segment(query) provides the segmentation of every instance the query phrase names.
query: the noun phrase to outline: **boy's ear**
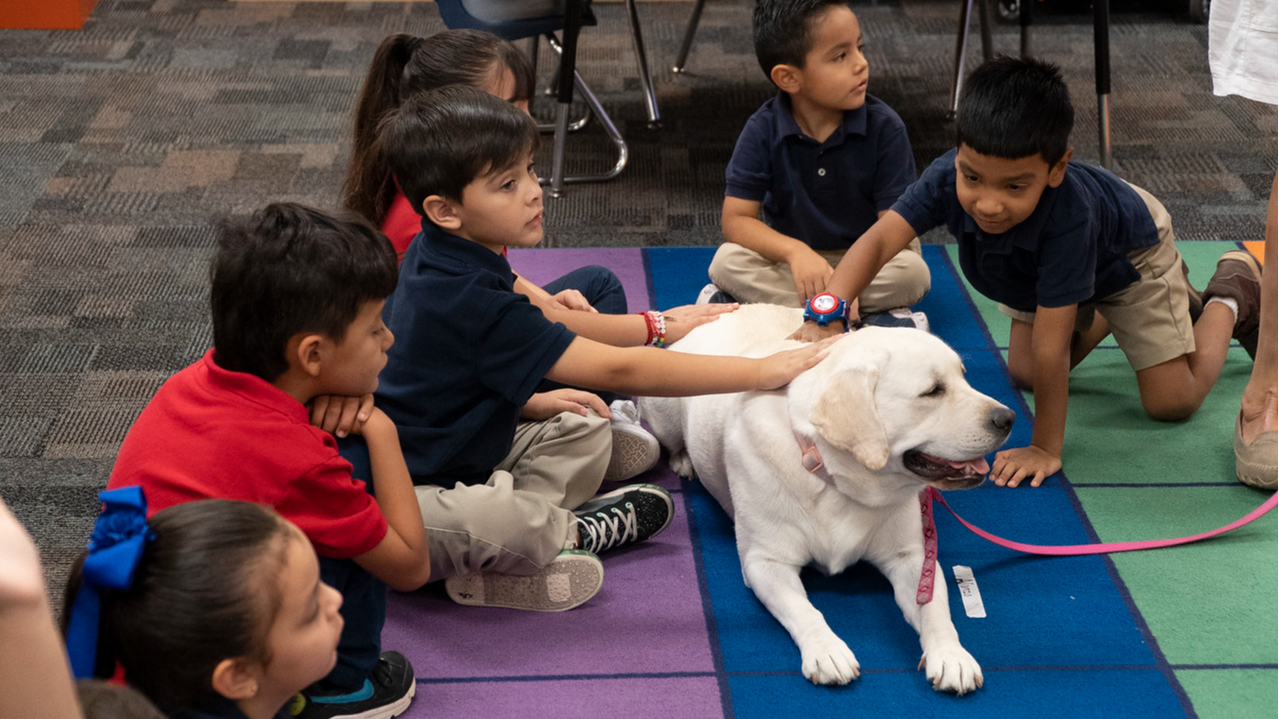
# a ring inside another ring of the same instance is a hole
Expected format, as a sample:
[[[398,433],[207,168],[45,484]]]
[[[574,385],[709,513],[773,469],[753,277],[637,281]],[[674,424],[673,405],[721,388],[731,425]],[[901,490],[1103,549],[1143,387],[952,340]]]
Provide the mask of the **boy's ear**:
[[[256,664],[242,658],[224,659],[215,667],[212,678],[212,689],[228,699],[235,701],[250,699],[257,695],[259,688],[259,672]]]
[[[798,90],[802,79],[802,70],[792,65],[786,64],[778,64],[772,68],[769,74],[771,79],[778,88],[788,93],[793,93]]]
[[[323,358],[323,350],[325,339],[322,335],[314,333],[299,333],[290,338],[287,351],[287,358],[291,367],[298,369],[310,377],[318,376]]]
[[[1048,181],[1048,186],[1054,188],[1058,187],[1064,180],[1064,176],[1068,163],[1073,155],[1073,148],[1068,148],[1062,158],[1050,169]]]
[[[423,202],[423,215],[434,224],[446,230],[458,230],[461,226],[461,220],[456,203],[440,195],[430,195]]]

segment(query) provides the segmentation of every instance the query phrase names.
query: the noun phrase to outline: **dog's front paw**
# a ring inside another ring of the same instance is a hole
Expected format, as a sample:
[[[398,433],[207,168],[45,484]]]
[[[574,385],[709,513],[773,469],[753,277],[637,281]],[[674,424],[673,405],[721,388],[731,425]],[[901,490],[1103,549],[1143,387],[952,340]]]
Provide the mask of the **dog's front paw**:
[[[951,692],[961,695],[983,686],[983,676],[979,664],[969,652],[957,643],[952,646],[944,647],[925,653],[920,662],[920,666],[924,668],[926,676],[935,690]]]
[[[691,479],[696,477],[696,473],[688,453],[686,449],[682,449],[675,452],[670,455],[669,463],[670,469],[679,476]]]
[[[810,642],[801,648],[802,662],[802,672],[805,678],[815,684],[828,685],[846,685],[860,675],[860,666],[853,653],[846,643],[835,635]]]

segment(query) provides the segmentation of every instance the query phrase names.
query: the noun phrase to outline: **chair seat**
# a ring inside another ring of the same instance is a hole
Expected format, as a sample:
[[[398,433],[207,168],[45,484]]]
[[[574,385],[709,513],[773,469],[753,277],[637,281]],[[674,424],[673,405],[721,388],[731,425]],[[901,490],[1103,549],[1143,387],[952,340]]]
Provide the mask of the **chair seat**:
[[[441,17],[447,27],[484,30],[510,41],[539,36],[562,29],[564,24],[564,8],[562,0],[537,0],[531,3],[520,0],[444,0],[437,3]],[[582,4],[581,26],[595,26],[597,22],[588,0]]]

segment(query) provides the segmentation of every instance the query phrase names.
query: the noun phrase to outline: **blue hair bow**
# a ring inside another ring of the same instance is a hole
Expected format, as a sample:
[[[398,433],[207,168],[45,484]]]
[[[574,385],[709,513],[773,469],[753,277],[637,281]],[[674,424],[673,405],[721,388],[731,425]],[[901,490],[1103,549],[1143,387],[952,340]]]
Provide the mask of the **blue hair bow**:
[[[74,602],[68,628],[67,648],[75,678],[92,678],[94,670],[99,629],[100,603],[99,589],[126,590],[131,586],[146,545],[155,536],[146,523],[147,511],[146,499],[141,487],[134,486],[100,492],[99,497],[105,506],[96,521],[88,546],[88,554],[83,564],[82,583]]]

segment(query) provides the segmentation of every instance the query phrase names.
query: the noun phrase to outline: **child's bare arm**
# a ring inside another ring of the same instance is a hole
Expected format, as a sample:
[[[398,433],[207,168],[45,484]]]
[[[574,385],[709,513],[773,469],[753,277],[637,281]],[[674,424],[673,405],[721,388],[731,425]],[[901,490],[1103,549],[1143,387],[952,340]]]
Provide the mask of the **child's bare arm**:
[[[760,202],[725,196],[721,219],[722,230],[726,240],[753,251],[774,262],[787,264],[792,272],[798,298],[801,303],[825,290],[832,271],[829,262],[803,242],[782,234],[771,228],[759,219]]]
[[[1015,487],[1028,478],[1032,487],[1038,487],[1047,477],[1061,469],[1061,458],[1067,412],[1071,341],[1074,329],[1077,305],[1065,307],[1050,308],[1038,307],[1033,325],[1030,350],[1033,358],[1033,388],[1035,400],[1035,415],[1031,446],[998,451],[990,477],[999,486]]]
[[[884,213],[849,249],[839,263],[827,284],[825,290],[847,301],[859,296],[879,272],[890,260],[907,247],[916,235],[915,231],[902,216],[890,210]],[[841,323],[831,323],[825,329],[812,322],[805,322],[792,337],[805,341],[812,341],[837,334],[845,330]]]
[[[574,340],[547,374],[547,378],[557,382],[633,395],[652,396],[682,396],[773,389],[786,385],[803,371],[817,364],[824,356],[828,343],[819,343],[771,355],[761,359],[686,354],[645,347],[617,348],[579,337]]]
[[[0,717],[21,717],[35,719],[77,719],[82,716],[76,697],[62,640],[56,627],[45,594],[45,587],[37,549],[30,536],[0,500]]]
[[[392,588],[403,591],[417,589],[429,580],[430,558],[424,527],[410,476],[400,447],[397,431],[393,423],[380,409],[374,408],[361,430],[368,446],[372,469],[373,494],[388,524],[387,534],[379,544],[371,550],[354,558],[357,564]]]

